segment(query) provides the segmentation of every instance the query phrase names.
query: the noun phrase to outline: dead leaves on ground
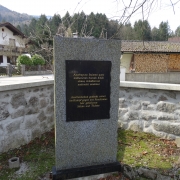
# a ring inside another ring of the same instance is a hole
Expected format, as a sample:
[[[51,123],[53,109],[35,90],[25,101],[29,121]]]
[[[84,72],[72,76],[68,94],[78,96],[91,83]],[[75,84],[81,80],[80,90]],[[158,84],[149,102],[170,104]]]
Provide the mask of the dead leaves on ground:
[[[97,179],[100,180],[119,180],[123,178],[123,180],[131,180],[129,179],[125,177],[124,177],[122,173],[118,173],[118,175],[106,176],[108,177]]]
[[[159,139],[163,144],[163,146],[159,146],[161,147],[157,148],[157,152],[158,152],[162,155],[167,157],[170,156],[174,155],[178,155],[180,151],[180,148],[177,148],[177,146],[174,140],[163,139],[161,138]]]

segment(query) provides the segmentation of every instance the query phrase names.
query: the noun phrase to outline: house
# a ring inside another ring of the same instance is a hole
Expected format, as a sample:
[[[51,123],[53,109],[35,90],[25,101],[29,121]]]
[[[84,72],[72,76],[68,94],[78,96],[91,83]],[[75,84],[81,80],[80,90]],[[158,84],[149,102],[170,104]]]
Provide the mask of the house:
[[[16,62],[17,57],[21,54],[25,52],[26,52],[26,38],[24,34],[11,24],[7,22],[3,23],[0,23],[0,66],[7,66],[7,63],[15,64]]]
[[[157,41],[122,41],[121,50],[122,54],[121,63],[121,67],[125,68],[127,73],[133,72],[138,73],[159,73],[176,72],[180,72],[180,42],[166,41],[159,42]]]

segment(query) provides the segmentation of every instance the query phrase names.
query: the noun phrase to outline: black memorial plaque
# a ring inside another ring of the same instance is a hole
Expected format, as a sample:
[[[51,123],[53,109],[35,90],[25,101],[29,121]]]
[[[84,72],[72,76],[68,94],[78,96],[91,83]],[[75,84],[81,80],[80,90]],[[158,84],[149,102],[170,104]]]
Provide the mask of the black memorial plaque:
[[[111,70],[111,61],[94,61],[72,60],[66,60],[66,121],[78,121],[89,120],[106,119],[110,119],[110,84],[111,78],[110,74]]]

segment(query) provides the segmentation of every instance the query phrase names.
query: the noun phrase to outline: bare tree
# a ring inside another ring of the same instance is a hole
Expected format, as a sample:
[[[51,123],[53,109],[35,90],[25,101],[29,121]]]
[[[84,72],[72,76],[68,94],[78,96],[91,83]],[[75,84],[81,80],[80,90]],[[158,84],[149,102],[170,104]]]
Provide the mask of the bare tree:
[[[148,19],[152,12],[157,11],[164,8],[171,8],[175,15],[175,7],[180,1],[180,0],[168,0],[167,4],[166,2],[165,4],[164,1],[160,0],[125,0],[116,0],[115,3],[116,3],[118,8],[117,12],[117,16],[110,17],[112,18],[116,18],[121,25],[128,23],[134,15],[139,14],[141,14],[141,16],[140,16],[143,21]],[[122,26],[120,26],[117,32],[118,33],[121,29]],[[117,35],[115,33],[115,35],[110,38],[112,38]]]

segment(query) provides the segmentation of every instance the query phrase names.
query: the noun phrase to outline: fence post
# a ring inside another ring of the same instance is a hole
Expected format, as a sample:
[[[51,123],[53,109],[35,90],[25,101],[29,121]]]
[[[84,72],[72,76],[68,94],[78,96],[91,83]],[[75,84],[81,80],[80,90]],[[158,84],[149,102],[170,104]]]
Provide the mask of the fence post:
[[[21,65],[21,72],[22,76],[25,76],[25,65]]]
[[[41,65],[38,65],[38,71],[41,71]]]
[[[11,64],[7,64],[7,75],[10,77],[12,77],[12,65]]]

